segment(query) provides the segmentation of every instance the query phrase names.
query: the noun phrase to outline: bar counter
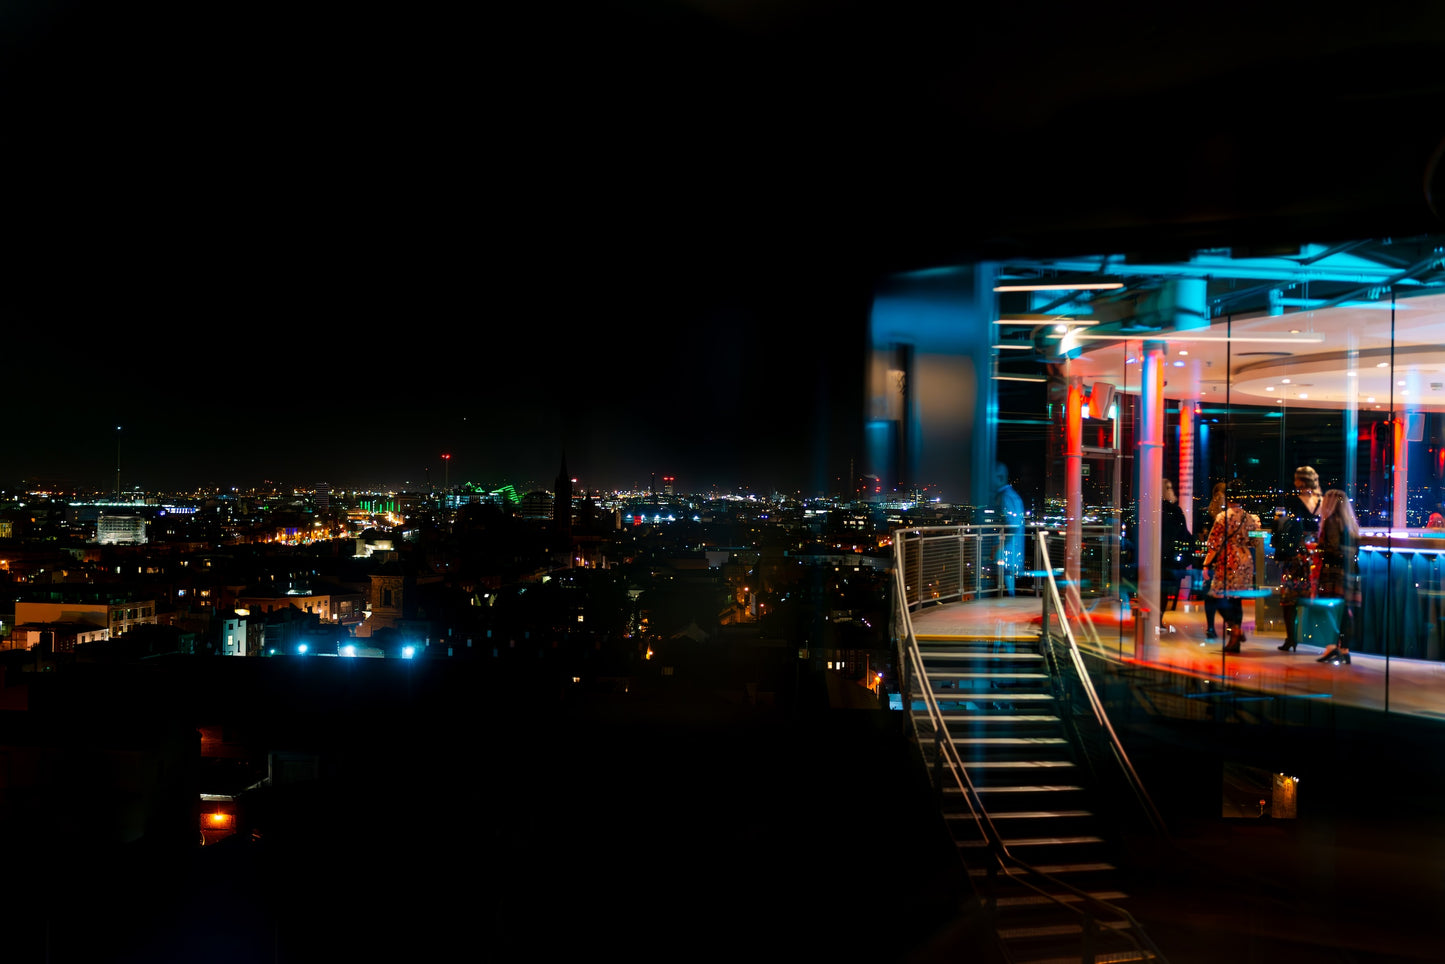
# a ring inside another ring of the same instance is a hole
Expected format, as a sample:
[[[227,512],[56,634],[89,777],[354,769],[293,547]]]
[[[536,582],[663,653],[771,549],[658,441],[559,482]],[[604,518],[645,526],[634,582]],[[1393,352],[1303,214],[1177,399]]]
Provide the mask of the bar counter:
[[[1363,653],[1386,654],[1393,657],[1445,661],[1445,647],[1442,643],[1442,627],[1445,623],[1445,529],[1374,530],[1364,529],[1361,534],[1358,561],[1362,597],[1356,637],[1350,648]]]

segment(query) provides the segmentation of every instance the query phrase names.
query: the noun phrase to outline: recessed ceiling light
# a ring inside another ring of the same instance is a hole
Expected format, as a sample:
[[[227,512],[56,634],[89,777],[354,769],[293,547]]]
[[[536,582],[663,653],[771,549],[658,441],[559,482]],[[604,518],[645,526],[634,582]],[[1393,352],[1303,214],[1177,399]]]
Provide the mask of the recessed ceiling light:
[[[1406,381],[1402,380],[1401,381],[1397,381],[1397,386],[1402,387],[1406,386]]]
[[[1298,397],[1302,399],[1306,399],[1310,396],[1306,393],[1300,393]]]
[[[1182,356],[1186,356],[1190,353],[1186,350],[1182,350],[1178,353]]]
[[[1281,379],[1281,383],[1284,384],[1289,384],[1291,381],[1291,379],[1286,377]]]
[[[1265,390],[1268,392],[1272,392],[1276,390],[1274,386],[1267,386]]]
[[[1301,333],[1301,329],[1295,328],[1294,329],[1290,329],[1290,333],[1293,334],[1297,334]]]
[[[1376,367],[1379,368],[1385,368],[1389,367],[1389,362],[1379,362]]]
[[[1346,376],[1349,377],[1357,377],[1357,372],[1352,370],[1351,371],[1347,371]]]
[[[1373,403],[1377,400],[1372,396],[1367,398],[1367,402],[1369,403]]]

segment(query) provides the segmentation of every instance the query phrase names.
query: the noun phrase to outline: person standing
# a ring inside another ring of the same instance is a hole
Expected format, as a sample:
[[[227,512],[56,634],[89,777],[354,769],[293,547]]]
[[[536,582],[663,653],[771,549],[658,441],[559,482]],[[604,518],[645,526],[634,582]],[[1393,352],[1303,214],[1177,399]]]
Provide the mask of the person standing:
[[[1298,644],[1295,620],[1298,600],[1310,596],[1310,573],[1314,546],[1319,530],[1319,514],[1322,498],[1320,492],[1317,472],[1311,466],[1299,466],[1294,473],[1294,492],[1287,496],[1275,519],[1272,540],[1275,560],[1280,570],[1279,596],[1286,640],[1278,649],[1286,652],[1295,650]]]
[[[1007,596],[1014,597],[1017,575],[1023,566],[1024,552],[1024,507],[1022,498],[1010,484],[1006,465],[997,462],[994,477],[996,488],[996,504],[1002,525],[997,563]]]
[[[1185,515],[1178,502],[1171,480],[1165,477],[1162,482],[1161,533],[1161,571],[1164,584],[1162,594],[1164,610],[1176,610],[1182,580],[1187,576],[1192,554],[1191,539]]]
[[[1336,664],[1350,664],[1349,639],[1353,634],[1355,613],[1360,601],[1360,588],[1356,557],[1359,527],[1350,502],[1342,490],[1332,489],[1325,493],[1321,502],[1319,531],[1317,543],[1320,562],[1317,597],[1341,600],[1340,633],[1337,644],[1328,648],[1317,661]]]
[[[1211,591],[1216,598],[1217,610],[1223,620],[1226,636],[1223,652],[1236,653],[1241,651],[1243,612],[1242,592],[1254,589],[1254,559],[1250,533],[1258,521],[1239,504],[1237,493],[1226,487],[1226,509],[1219,514],[1210,530],[1205,563],[1213,572]]]
[[[1206,628],[1206,638],[1211,639],[1218,638],[1214,627],[1218,601],[1212,591],[1212,574],[1210,566],[1206,562],[1203,566],[1203,593]],[[1206,509],[1203,525],[1204,533],[1204,540],[1206,544],[1215,519],[1226,509],[1225,482],[1218,482],[1213,485],[1211,499]]]

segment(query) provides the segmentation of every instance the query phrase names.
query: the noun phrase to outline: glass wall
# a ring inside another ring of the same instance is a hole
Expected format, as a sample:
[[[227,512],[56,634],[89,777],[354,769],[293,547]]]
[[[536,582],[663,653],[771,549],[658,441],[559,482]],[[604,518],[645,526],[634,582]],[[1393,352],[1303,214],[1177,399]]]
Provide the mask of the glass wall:
[[[1303,247],[1282,257],[1252,258],[1208,250],[1176,263],[1141,264],[1114,255],[1001,264],[995,372],[1000,397],[999,457],[1025,458],[1039,470],[1015,473],[1036,482],[1040,521],[1063,528],[1075,517],[1084,524],[1076,579],[1122,650],[1212,673],[1291,673],[1306,665],[1330,669],[1298,681],[1337,698],[1411,712],[1412,690],[1389,685],[1394,661],[1445,661],[1445,418],[1445,278],[1441,271],[1442,238]],[[1232,653],[1202,576],[1208,537],[1217,515],[1210,496],[1223,482],[1249,519],[1248,586],[1231,587],[1243,610],[1241,651]],[[1316,662],[1343,641],[1351,659]]]

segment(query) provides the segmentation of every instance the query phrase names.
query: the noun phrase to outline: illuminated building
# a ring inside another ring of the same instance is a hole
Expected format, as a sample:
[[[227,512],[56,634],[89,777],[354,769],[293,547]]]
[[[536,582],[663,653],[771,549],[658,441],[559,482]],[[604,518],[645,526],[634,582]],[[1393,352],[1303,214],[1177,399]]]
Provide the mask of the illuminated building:
[[[104,545],[146,544],[147,540],[147,531],[148,521],[143,517],[132,514],[120,514],[101,512],[97,519],[97,542]]]
[[[15,620],[17,627],[52,623],[83,624],[93,627],[91,634],[104,633],[99,638],[110,638],[120,636],[141,625],[153,625],[157,623],[155,600],[88,601],[78,592],[75,599],[64,601],[16,601]],[[79,639],[84,642],[90,639]]]

